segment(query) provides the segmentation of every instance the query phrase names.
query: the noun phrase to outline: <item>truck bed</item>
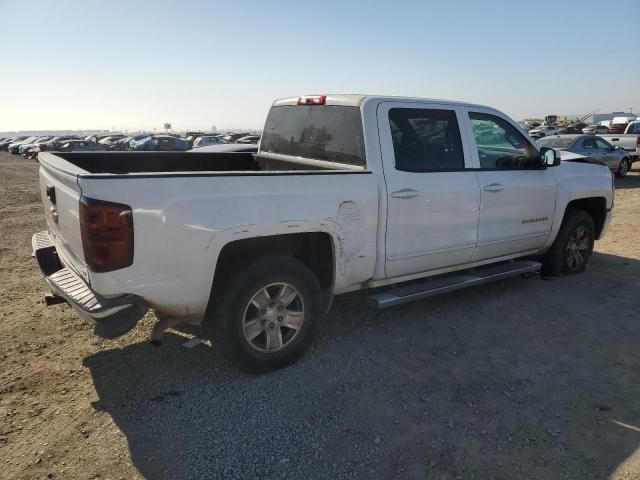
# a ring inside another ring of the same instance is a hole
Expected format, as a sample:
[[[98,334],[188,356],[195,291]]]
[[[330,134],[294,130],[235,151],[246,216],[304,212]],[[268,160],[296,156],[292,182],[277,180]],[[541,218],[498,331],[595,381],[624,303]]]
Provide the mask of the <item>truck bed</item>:
[[[326,162],[301,161],[287,161],[270,158],[261,157],[252,153],[234,152],[74,152],[51,152],[51,154],[72,164],[82,171],[77,173],[102,174],[170,173],[181,172],[251,172],[301,170],[315,171],[320,170],[346,170],[336,164],[327,166]]]

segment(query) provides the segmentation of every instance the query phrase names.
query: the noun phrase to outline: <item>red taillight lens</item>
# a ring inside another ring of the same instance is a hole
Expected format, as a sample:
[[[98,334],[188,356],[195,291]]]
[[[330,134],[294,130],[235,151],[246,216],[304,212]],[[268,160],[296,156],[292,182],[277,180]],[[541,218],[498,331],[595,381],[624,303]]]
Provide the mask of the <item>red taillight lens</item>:
[[[96,200],[82,196],[80,200],[80,223],[84,257],[89,269],[95,272],[105,272],[123,268],[133,264],[134,241],[132,211],[128,205]]]
[[[316,95],[312,96],[302,96],[298,98],[297,105],[324,105],[326,101],[326,95]]]

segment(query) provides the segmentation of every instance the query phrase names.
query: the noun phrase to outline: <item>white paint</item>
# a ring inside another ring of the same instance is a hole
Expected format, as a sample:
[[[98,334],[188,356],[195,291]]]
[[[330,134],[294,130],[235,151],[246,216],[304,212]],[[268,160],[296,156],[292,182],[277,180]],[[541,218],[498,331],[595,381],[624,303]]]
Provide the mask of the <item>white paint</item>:
[[[561,166],[536,171],[411,173],[395,171],[392,146],[386,112],[393,105],[409,108],[449,108],[455,110],[459,120],[467,169],[480,166],[467,113],[470,108],[500,116],[518,128],[515,122],[493,109],[456,102],[388,97],[329,95],[327,104],[359,106],[362,113],[368,174],[344,170],[329,174],[299,173],[295,175],[221,175],[201,177],[161,174],[150,177],[111,178],[107,175],[90,175],[55,155],[41,154],[41,188],[46,212],[49,206],[45,186],[55,185],[62,217],[58,225],[49,224],[64,263],[87,276],[93,289],[104,296],[138,295],[160,312],[195,324],[202,319],[209,297],[217,260],[224,246],[236,240],[289,233],[326,232],[334,245],[335,294],[452,271],[543,251],[552,244],[568,202],[576,198],[605,197],[608,209],[613,205],[612,178],[606,166],[563,162]],[[134,262],[130,267],[106,273],[85,272],[78,222],[78,198],[80,193],[93,198],[126,204],[132,206],[135,241]],[[389,193],[408,188],[420,193],[412,199],[391,198]],[[495,181],[507,186],[502,192],[485,194],[481,186]],[[522,218],[547,218],[544,222],[522,223]],[[277,104],[295,104],[298,97],[276,101]]]

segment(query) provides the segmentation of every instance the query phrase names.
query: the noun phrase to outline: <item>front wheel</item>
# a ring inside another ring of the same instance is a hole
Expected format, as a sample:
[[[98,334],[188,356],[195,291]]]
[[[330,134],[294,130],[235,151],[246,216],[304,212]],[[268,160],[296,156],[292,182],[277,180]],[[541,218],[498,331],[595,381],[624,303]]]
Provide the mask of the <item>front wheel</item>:
[[[263,373],[284,367],[296,361],[310,345],[315,328],[322,314],[323,296],[316,276],[302,263],[287,256],[262,257],[240,271],[218,291],[213,292],[217,306],[213,320],[214,342],[218,343],[225,358],[240,369],[250,373]]]
[[[586,211],[574,209],[568,209],[555,241],[543,259],[543,274],[560,275],[580,273],[584,271],[592,255],[595,239],[595,231],[593,219]]]
[[[621,178],[626,177],[630,169],[630,163],[629,159],[625,158],[621,160],[619,167],[616,173],[616,177]]]

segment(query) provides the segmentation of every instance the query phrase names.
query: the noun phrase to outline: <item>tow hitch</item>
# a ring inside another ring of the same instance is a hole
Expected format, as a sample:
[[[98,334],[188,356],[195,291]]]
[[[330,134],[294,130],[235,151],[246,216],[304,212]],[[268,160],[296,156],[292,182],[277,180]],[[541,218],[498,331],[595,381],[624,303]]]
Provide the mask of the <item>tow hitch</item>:
[[[62,303],[66,303],[66,300],[62,297],[58,295],[52,294],[45,294],[44,297],[44,301],[46,305],[46,306],[50,306]]]

